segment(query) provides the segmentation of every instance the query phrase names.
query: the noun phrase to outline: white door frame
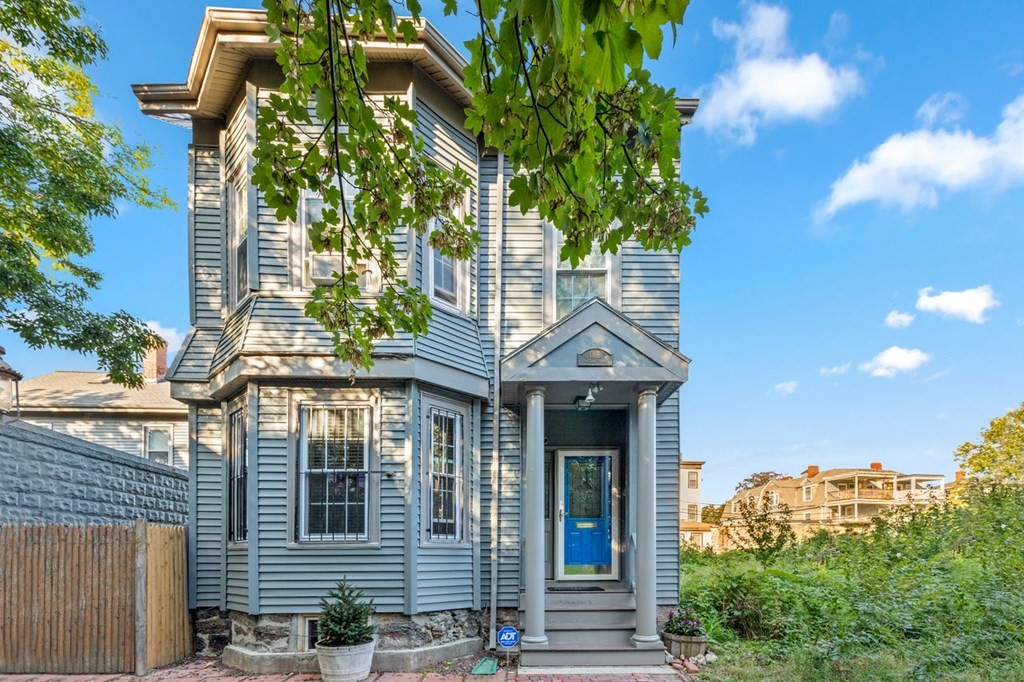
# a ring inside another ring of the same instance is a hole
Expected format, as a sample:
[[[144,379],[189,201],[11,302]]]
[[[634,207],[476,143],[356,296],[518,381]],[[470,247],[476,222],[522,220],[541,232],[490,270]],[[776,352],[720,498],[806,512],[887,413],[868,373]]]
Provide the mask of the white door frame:
[[[620,577],[620,556],[621,550],[619,520],[620,491],[619,476],[619,448],[561,448],[555,450],[553,459],[556,470],[552,479],[555,486],[555,506],[553,522],[554,530],[554,576],[556,581],[617,581]],[[611,556],[612,562],[611,573],[607,575],[566,575],[564,561],[564,524],[565,458],[567,456],[609,456],[612,473],[611,508]]]

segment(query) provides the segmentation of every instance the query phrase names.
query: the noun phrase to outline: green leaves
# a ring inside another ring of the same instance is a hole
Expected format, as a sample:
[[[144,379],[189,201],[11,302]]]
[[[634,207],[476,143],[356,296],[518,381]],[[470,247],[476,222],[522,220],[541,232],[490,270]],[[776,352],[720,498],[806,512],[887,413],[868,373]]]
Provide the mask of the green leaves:
[[[702,194],[679,179],[680,121],[674,92],[651,82],[643,60],[660,55],[664,31],[682,25],[685,0],[480,0],[462,7],[475,15],[480,32],[466,43],[471,62],[464,70],[464,83],[472,97],[465,125],[490,148],[500,149],[514,170],[509,185],[509,204],[525,214],[533,210],[565,233],[562,255],[577,264],[595,246],[614,252],[627,240],[636,239],[647,249],[680,249],[690,243],[690,232],[708,209]],[[424,151],[411,105],[400,97],[382,98],[367,94],[367,63],[359,40],[382,34],[392,40],[417,41],[418,2],[406,4],[411,20],[399,20],[389,0],[264,0],[270,22],[269,35],[281,41],[276,57],[285,74],[280,97],[271,97],[258,122],[255,183],[281,219],[294,219],[303,191],[322,195],[326,208],[321,219],[309,227],[315,239],[344,254],[349,266],[340,271],[333,286],[316,288],[306,311],[331,331],[336,351],[355,368],[372,366],[373,342],[399,330],[415,335],[427,332],[431,309],[423,294],[396,275],[402,270],[388,246],[408,227],[422,235],[429,221],[437,219],[429,244],[460,258],[469,258],[479,240],[472,218],[458,211],[474,179],[461,168],[442,167]],[[350,265],[373,260],[383,275],[382,293],[371,301],[360,297]],[[359,191],[348,199],[331,189],[342,178],[350,179]],[[459,11],[458,0],[444,0],[445,15]]]
[[[0,5],[0,326],[19,334],[32,348],[57,347],[98,355],[98,364],[118,383],[138,388],[144,382],[137,369],[146,351],[161,342],[143,323],[123,311],[105,315],[87,309],[90,291],[101,283],[100,274],[81,263],[94,249],[89,223],[97,217],[115,217],[122,202],[150,208],[173,205],[165,193],[148,182],[151,148],[126,142],[120,129],[95,118],[91,101],[98,91],[83,69],[106,56],[106,46],[96,31],[80,22],[81,8],[70,0],[11,0]]]

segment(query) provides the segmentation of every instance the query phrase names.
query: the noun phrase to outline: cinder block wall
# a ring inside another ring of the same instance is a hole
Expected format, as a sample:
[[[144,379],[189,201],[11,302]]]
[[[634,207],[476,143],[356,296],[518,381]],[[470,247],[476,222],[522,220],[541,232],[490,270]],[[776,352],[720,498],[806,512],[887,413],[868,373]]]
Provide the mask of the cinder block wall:
[[[0,524],[42,523],[89,524],[129,523],[139,518],[155,523],[183,524],[187,522],[188,477],[186,472],[20,421],[0,425]]]

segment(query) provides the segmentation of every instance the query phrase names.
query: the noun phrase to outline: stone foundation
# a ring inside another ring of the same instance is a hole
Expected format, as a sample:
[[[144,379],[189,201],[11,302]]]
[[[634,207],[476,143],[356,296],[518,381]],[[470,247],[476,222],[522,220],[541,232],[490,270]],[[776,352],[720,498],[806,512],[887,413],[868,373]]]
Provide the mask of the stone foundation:
[[[214,608],[201,608],[193,611],[193,619],[195,634],[195,651],[198,655],[207,656],[219,656],[231,640],[231,622],[227,612]]]
[[[518,609],[514,608],[500,608],[497,610],[496,627],[499,631],[504,625],[510,625],[520,630],[520,613]],[[488,611],[484,611],[482,615],[480,637],[486,642],[490,642],[489,622],[490,624]]]
[[[481,611],[463,609],[411,615],[380,613],[375,616],[378,632],[378,642],[373,665],[374,671],[413,671],[478,651],[483,647],[481,638],[485,627]],[[315,652],[306,651],[302,636],[300,615],[265,615],[255,616],[230,610],[220,619],[230,636],[230,645],[225,648],[222,643],[223,663],[250,673],[273,673],[314,672],[318,671]],[[509,608],[505,617],[518,619],[518,612]],[[204,622],[212,632],[214,620],[209,616]],[[211,641],[202,653],[210,652],[214,647]]]

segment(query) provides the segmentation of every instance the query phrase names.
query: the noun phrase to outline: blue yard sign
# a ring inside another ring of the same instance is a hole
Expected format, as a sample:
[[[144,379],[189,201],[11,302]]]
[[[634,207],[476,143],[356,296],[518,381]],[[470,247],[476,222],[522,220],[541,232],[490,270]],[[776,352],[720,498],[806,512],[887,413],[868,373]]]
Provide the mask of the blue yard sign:
[[[506,625],[500,629],[497,635],[497,641],[499,645],[506,649],[514,647],[519,643],[520,634],[518,630],[512,626]]]

